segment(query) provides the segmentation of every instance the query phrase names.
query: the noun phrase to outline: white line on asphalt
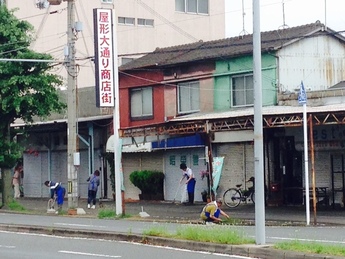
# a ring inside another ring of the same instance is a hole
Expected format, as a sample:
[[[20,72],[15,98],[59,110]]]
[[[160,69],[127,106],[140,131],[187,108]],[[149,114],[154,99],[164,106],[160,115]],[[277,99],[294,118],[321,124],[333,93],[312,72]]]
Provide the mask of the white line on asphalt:
[[[54,225],[70,226],[86,227],[95,227],[95,225],[81,224],[75,224],[59,223],[54,223]],[[97,228],[106,228],[105,226],[101,226],[97,225]]]
[[[340,241],[324,240],[311,239],[295,238],[291,238],[275,237],[268,237],[266,238],[281,240],[289,240],[294,241],[299,240],[297,241],[314,242],[326,243],[341,244],[345,244],[345,241]]]
[[[79,252],[69,251],[65,251],[61,250],[63,251],[57,251],[60,253],[68,254],[83,255],[97,257],[114,258],[121,258],[121,256],[115,256],[103,254],[99,254],[87,253]]]
[[[0,248],[5,248],[12,249],[16,247],[14,246],[12,246],[0,245]]]

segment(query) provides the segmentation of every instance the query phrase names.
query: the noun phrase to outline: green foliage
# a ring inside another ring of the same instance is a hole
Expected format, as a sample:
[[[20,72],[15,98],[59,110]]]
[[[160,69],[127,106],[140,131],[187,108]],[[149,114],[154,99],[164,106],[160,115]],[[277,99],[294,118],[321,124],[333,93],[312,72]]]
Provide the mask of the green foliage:
[[[159,194],[163,193],[163,189],[164,173],[162,172],[156,171],[145,170],[141,171],[135,171],[131,173],[129,177],[131,182],[143,192],[141,193],[150,194]]]
[[[119,216],[116,215],[116,211],[113,209],[103,209],[99,211],[98,216],[99,219],[105,219],[109,218],[107,219],[120,218],[128,218],[132,216],[128,214],[123,214]]]
[[[174,235],[168,232],[167,228],[162,226],[156,226],[151,228],[147,230],[145,230],[144,229],[143,234],[149,236],[168,237],[174,237]]]
[[[26,209],[19,203],[15,200],[12,200],[8,205],[9,209],[15,211],[25,211]]]
[[[329,245],[313,242],[308,243],[295,240],[296,241],[278,243],[274,245],[274,248],[284,250],[296,251],[301,252],[318,254],[336,256],[345,257],[345,248],[344,246],[336,245]]]
[[[115,215],[115,210],[105,209],[103,209],[98,212],[98,217],[99,219],[110,218],[115,218],[116,214]]]
[[[150,229],[143,232],[146,235],[172,238],[205,242],[209,242],[216,243],[237,245],[244,244],[254,244],[255,242],[254,240],[247,237],[241,232],[237,230],[233,230],[227,226],[226,228],[219,225],[213,226],[183,226],[178,228],[175,233],[170,233],[166,228],[160,227],[154,227]]]
[[[21,119],[28,123],[33,121],[34,116],[43,117],[47,117],[53,112],[60,112],[67,106],[59,101],[59,97],[57,87],[62,84],[61,78],[49,72],[52,67],[52,63],[40,62],[0,62],[0,118],[0,139],[2,140],[0,144],[0,168],[12,168],[21,156],[22,150],[13,140],[15,133],[10,131],[10,124],[17,119]],[[32,26],[28,22],[18,19],[14,16],[13,11],[9,11],[5,5],[0,5],[0,58],[34,60],[38,59],[53,60],[50,55],[35,52],[29,49],[33,39]]]

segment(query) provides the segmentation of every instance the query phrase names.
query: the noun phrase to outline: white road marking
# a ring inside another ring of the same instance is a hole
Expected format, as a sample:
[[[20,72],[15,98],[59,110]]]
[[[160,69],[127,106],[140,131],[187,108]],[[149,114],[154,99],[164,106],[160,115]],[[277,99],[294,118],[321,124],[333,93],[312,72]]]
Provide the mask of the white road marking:
[[[57,251],[60,253],[68,254],[83,255],[97,257],[114,258],[121,258],[121,256],[115,256],[103,254],[97,254],[89,253],[79,252],[71,251],[67,251],[61,250],[63,251]]]
[[[85,227],[95,227],[95,225],[85,224],[76,224],[60,223],[54,223],[54,225],[69,226]],[[105,226],[101,226],[97,225],[97,228],[106,228]]]
[[[266,237],[272,239],[281,240],[296,241],[296,240],[304,242],[309,242],[326,243],[341,244],[345,244],[345,241],[340,241],[324,240],[311,239],[297,238],[292,238],[276,237]]]
[[[14,246],[12,246],[0,245],[0,248],[4,248],[13,249],[16,247]]]

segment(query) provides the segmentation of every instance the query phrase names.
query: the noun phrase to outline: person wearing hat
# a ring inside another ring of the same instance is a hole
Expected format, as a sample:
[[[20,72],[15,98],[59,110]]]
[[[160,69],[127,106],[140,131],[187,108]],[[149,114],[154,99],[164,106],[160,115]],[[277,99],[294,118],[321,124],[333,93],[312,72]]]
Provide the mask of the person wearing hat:
[[[218,223],[222,221],[222,220],[220,217],[220,215],[222,215],[227,218],[230,218],[228,214],[227,214],[223,211],[220,208],[222,204],[222,200],[220,199],[215,200],[217,201],[213,201],[204,206],[204,207],[200,215],[201,218],[206,224],[210,222],[214,223]]]
[[[185,163],[181,163],[183,164],[180,164],[180,168],[183,172],[182,178],[180,180],[180,185],[185,177],[187,179],[186,183],[187,187],[188,199],[188,203],[186,204],[193,205],[194,201],[194,194],[196,181],[193,173],[191,169],[187,167]]]

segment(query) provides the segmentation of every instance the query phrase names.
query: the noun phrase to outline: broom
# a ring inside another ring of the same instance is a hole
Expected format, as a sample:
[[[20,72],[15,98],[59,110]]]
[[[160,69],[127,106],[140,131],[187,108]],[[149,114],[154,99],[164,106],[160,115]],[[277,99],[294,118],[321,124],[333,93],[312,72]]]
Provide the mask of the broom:
[[[181,185],[180,182],[179,184],[175,194],[174,199],[172,203],[175,204],[176,197],[180,189]]]

